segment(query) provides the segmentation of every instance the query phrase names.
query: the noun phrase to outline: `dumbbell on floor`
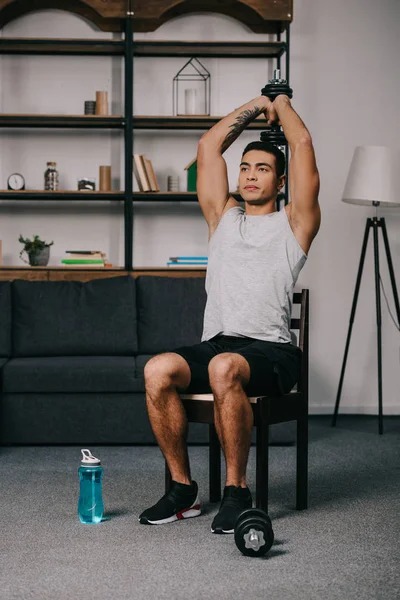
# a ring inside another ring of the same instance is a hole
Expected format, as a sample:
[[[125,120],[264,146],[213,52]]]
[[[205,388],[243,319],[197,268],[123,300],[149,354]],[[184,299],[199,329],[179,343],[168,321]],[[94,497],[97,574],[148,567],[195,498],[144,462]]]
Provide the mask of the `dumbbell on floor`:
[[[235,524],[234,537],[236,545],[241,552],[247,556],[264,556],[270,549],[274,540],[274,535],[270,517],[262,510],[257,508],[245,509],[240,513]]]

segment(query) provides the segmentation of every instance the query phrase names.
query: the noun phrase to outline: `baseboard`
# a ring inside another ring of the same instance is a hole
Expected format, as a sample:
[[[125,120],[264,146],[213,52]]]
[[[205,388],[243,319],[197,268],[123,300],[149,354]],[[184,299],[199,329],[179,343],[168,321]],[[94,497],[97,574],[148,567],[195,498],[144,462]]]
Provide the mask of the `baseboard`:
[[[339,407],[339,415],[363,415],[378,416],[378,403],[375,408],[362,406],[347,406]],[[334,410],[334,406],[314,406],[316,407],[309,406],[309,415],[318,415],[322,416],[329,415],[333,416]],[[389,405],[383,404],[383,416],[400,416],[400,409],[399,405]]]

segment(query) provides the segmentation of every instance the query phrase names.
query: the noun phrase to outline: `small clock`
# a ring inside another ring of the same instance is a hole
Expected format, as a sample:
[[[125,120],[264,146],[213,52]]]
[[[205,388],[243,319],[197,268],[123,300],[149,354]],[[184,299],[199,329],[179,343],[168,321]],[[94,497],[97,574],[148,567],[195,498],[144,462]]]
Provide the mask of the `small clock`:
[[[23,176],[19,173],[14,173],[9,176],[7,183],[8,187],[9,190],[13,190],[15,191],[20,190],[24,190],[25,188],[25,180]]]

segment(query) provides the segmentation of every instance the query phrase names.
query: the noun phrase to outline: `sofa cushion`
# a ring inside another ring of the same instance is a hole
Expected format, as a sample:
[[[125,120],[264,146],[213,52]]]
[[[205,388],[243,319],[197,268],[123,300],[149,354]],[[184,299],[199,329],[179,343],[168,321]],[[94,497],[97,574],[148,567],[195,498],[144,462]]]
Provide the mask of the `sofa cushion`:
[[[136,371],[136,377],[141,378],[143,378],[143,382],[144,380],[144,368],[146,364],[150,359],[154,355],[145,354],[141,354],[136,357],[135,363]]]
[[[15,280],[12,284],[12,304],[13,312],[12,335],[12,353],[13,357],[82,356],[90,356],[131,355],[137,352],[136,296],[134,279],[128,276],[105,278],[82,283],[77,281],[33,281]]]
[[[123,356],[93,356],[89,357],[50,357],[14,358],[8,361],[2,369],[3,381],[3,393],[81,393],[85,392],[96,393],[140,392],[144,391],[144,380],[135,377],[135,358]],[[97,400],[94,395],[93,401]]]
[[[139,354],[153,354],[169,351],[180,346],[200,343],[203,329],[204,312],[206,301],[205,281],[203,277],[185,277],[141,276],[136,279]]]
[[[7,358],[0,358],[0,394],[1,394],[3,386],[2,382],[3,380],[3,371],[2,367],[7,363],[9,359]],[[143,386],[144,384],[144,377],[143,379]]]
[[[11,281],[0,281],[0,357],[7,357],[11,355]]]

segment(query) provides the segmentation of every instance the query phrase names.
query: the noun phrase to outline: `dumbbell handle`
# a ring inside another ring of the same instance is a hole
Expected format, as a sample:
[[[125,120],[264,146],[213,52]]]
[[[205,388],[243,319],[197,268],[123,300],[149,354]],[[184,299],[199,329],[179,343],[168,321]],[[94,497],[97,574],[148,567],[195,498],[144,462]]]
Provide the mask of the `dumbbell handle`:
[[[293,91],[285,80],[280,78],[280,70],[275,68],[274,75],[274,79],[270,80],[268,84],[261,90],[261,94],[269,97],[273,102],[277,96],[282,94],[286,95],[291,99],[293,95]]]

